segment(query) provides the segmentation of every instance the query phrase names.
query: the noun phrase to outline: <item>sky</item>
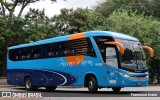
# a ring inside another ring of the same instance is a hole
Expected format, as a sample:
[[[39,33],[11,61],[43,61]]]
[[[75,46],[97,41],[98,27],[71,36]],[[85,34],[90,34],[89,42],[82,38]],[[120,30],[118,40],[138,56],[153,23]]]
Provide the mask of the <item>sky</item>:
[[[55,3],[53,3],[49,0],[40,0],[40,1],[33,4],[31,4],[25,8],[22,14],[22,15],[27,13],[29,10],[29,8],[36,8],[42,10],[44,8],[45,10],[45,14],[49,17],[54,17],[52,16],[60,14],[60,9],[65,8],[74,8],[72,9],[81,8],[87,8],[85,7],[91,8],[97,4],[99,2],[104,1],[102,0],[69,0],[65,1],[61,0],[57,0],[57,2]],[[16,10],[15,14],[17,15],[20,9],[20,7],[17,7]]]

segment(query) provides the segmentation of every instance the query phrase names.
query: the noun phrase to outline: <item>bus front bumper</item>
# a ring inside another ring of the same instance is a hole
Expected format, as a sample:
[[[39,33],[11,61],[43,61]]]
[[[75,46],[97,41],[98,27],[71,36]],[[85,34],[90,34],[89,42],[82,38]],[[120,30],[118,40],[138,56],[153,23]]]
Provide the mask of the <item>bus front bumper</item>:
[[[119,80],[119,85],[123,87],[143,87],[148,86],[149,79],[148,78],[141,80],[135,80],[128,78],[121,78],[121,80]]]

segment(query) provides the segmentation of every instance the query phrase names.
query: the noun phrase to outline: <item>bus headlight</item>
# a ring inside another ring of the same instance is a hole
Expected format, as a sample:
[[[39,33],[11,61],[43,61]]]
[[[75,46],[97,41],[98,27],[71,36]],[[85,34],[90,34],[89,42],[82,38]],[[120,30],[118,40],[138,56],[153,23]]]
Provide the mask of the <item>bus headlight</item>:
[[[130,76],[126,74],[122,75],[127,78],[131,77]]]
[[[149,75],[147,75],[146,78],[149,78]]]
[[[119,72],[118,73],[118,74],[124,77],[129,78],[130,76],[126,74]]]

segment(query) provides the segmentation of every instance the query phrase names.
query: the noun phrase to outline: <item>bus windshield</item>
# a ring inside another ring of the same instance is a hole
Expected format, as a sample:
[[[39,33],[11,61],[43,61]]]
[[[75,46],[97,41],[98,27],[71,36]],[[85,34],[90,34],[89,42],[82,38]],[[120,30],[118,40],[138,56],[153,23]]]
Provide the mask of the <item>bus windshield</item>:
[[[139,42],[133,41],[124,40],[120,40],[120,43],[122,43],[124,47],[124,53],[121,57],[121,68],[134,70],[134,71],[139,72],[147,69],[146,64],[144,53],[142,48]]]

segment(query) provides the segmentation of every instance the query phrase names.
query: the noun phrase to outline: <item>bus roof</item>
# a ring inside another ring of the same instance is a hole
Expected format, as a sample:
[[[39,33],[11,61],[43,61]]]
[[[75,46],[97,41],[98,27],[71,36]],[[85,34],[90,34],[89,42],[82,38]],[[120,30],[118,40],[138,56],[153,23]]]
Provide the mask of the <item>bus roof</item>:
[[[127,39],[125,40],[139,41],[137,38],[124,34],[115,32],[105,31],[87,31],[89,32],[84,32],[85,37],[89,37],[100,36],[110,36],[114,38]],[[74,34],[72,34],[70,35],[63,36],[52,38],[41,40],[34,42],[26,44],[23,44],[15,46],[9,47],[9,49],[12,49],[19,48],[32,46],[46,44],[47,43],[51,43],[64,41],[68,40],[68,38],[72,35]]]

